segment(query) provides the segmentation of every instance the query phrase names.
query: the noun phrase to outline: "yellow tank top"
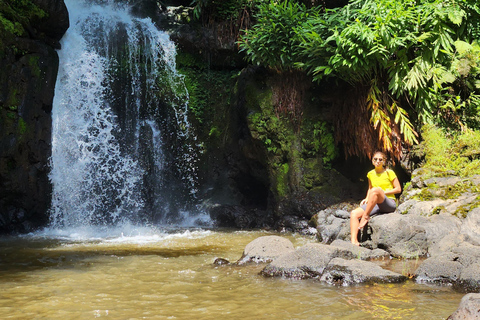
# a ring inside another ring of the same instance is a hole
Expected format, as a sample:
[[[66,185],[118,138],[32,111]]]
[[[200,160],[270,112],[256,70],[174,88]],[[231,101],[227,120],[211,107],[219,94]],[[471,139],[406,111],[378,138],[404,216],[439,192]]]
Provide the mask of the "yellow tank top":
[[[393,180],[397,177],[394,171],[389,169],[388,169],[383,172],[379,174],[374,170],[372,170],[367,174],[367,178],[370,180],[372,187],[379,187],[383,190],[393,189],[394,188],[393,184]],[[393,199],[395,199],[395,195],[391,194],[386,196]]]

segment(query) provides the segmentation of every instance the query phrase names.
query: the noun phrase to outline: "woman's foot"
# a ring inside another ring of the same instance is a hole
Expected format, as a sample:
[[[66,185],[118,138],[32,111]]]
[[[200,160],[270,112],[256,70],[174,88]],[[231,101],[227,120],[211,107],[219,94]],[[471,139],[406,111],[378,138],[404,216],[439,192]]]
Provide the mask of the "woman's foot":
[[[360,243],[357,241],[351,241],[351,243],[357,246],[360,246]]]
[[[369,217],[367,217],[363,216],[360,221],[358,228],[359,230],[363,229],[368,222],[369,221]]]

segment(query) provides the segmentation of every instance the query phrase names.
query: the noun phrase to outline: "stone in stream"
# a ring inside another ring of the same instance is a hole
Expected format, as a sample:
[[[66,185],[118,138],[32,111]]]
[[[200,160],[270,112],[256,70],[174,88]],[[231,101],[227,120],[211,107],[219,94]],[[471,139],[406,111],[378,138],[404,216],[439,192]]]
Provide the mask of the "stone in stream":
[[[389,270],[384,269],[372,262],[353,259],[354,260],[347,260],[340,258],[333,258],[325,269],[320,279],[330,284],[339,285],[344,285],[342,286],[364,283],[399,283],[407,281],[407,277]]]
[[[386,251],[378,248],[373,250],[363,247],[357,246],[348,241],[336,240],[331,243],[331,246],[340,248],[348,250],[352,253],[352,256],[358,259],[363,260],[383,260],[390,259],[390,254]]]
[[[419,267],[416,271],[416,281],[420,283],[427,283],[448,284],[456,282],[459,278],[463,267],[461,263],[458,260],[458,255],[451,253],[447,253],[429,258],[424,261]]]
[[[316,243],[309,243],[292,252],[283,255],[275,259],[262,270],[260,274],[269,277],[278,277],[278,276],[290,278],[301,279],[320,277],[323,271],[330,261],[330,260],[339,255],[340,249],[332,246]],[[346,250],[343,250],[343,253],[350,253]]]
[[[459,247],[455,248],[450,252],[428,258],[420,265],[416,272],[416,281],[423,283],[453,284],[455,290],[462,292],[476,292],[480,291],[480,247],[466,243],[462,243]]]
[[[480,320],[480,293],[472,293],[465,295],[462,299],[458,308],[452,315],[447,318],[447,320]]]
[[[294,247],[292,242],[285,238],[277,236],[264,236],[256,239],[249,243],[245,248],[242,256],[236,264],[241,265],[251,262],[256,263],[269,262],[281,255],[287,253],[294,251]]]
[[[377,282],[386,283],[393,283],[406,281],[407,277],[382,268],[373,262],[367,262],[359,259],[382,259],[389,258],[388,253],[380,249],[372,250],[355,246],[345,241],[337,240],[330,245],[326,245],[317,243],[310,243],[292,252],[283,255],[274,260],[261,271],[261,275],[269,277],[280,277],[300,279],[317,278],[323,281],[334,284],[340,283],[346,285],[361,283]]]

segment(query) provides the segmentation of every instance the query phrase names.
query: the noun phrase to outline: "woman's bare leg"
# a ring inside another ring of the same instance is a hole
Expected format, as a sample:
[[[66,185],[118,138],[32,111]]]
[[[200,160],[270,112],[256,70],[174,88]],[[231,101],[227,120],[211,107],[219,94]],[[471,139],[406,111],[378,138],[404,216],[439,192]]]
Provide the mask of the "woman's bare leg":
[[[358,228],[361,229],[366,225],[369,220],[370,214],[374,207],[376,205],[383,202],[385,199],[385,194],[383,190],[380,188],[376,187],[371,189],[369,196],[367,200],[367,205],[363,215],[359,224]]]
[[[361,208],[355,208],[351,213],[350,219],[351,235],[351,243],[356,244],[354,245],[359,245],[358,239],[359,223],[360,217],[361,219],[364,214],[364,210]]]

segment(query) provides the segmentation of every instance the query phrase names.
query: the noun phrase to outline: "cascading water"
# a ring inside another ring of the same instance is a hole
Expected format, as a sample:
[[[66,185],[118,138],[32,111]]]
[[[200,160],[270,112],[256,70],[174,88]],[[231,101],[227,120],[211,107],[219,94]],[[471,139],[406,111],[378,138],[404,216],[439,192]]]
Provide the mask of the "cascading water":
[[[62,48],[59,52],[60,64],[53,109],[52,168],[50,177],[53,185],[51,223],[53,227],[70,227],[92,225],[163,223],[179,222],[183,214],[191,209],[196,196],[196,167],[195,138],[191,131],[187,118],[188,95],[181,76],[177,73],[175,63],[175,46],[166,33],[157,29],[150,19],[138,19],[129,14],[128,9],[111,3],[103,5],[89,4],[85,1],[66,0],[70,15],[70,27],[62,41]]]

